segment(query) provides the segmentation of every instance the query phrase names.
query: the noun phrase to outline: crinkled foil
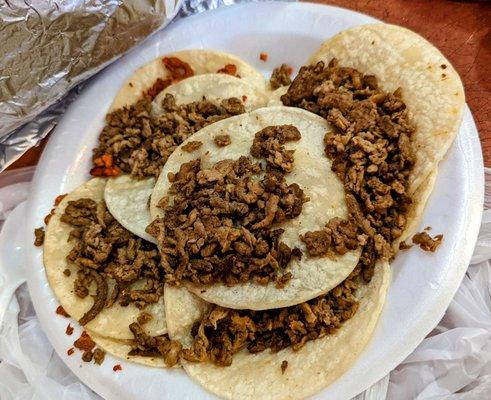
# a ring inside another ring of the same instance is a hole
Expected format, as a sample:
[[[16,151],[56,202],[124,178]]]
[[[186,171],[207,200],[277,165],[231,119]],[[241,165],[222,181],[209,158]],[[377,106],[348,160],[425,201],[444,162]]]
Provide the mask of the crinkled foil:
[[[36,144],[52,130],[59,116],[76,96],[78,90],[70,90],[90,77],[157,30],[169,23],[179,9],[181,0],[42,0],[0,0],[0,172],[18,158],[28,149]],[[190,4],[187,9],[190,13],[197,6]]]

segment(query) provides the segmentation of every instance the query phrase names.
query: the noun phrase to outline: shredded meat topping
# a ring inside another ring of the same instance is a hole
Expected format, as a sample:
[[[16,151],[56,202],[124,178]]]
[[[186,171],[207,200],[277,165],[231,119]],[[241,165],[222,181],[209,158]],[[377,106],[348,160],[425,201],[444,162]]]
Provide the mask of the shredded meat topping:
[[[129,353],[130,356],[162,357],[167,367],[173,367],[179,360],[182,347],[181,342],[169,339],[168,335],[164,335],[153,337],[146,334],[139,323],[135,322],[130,325],[130,329],[134,337],[134,340],[132,349]]]
[[[209,284],[217,282],[233,285],[251,280],[262,285],[274,280],[278,286],[283,286],[292,276],[283,271],[293,257],[301,257],[300,250],[291,248],[278,240],[283,230],[272,226],[298,216],[306,199],[302,190],[296,183],[286,184],[284,173],[291,170],[293,161],[292,152],[284,149],[282,144],[290,140],[298,140],[301,134],[292,126],[267,127],[256,134],[253,146],[255,150],[252,154],[257,157],[266,157],[267,167],[249,157],[242,156],[237,160],[223,160],[208,168],[202,168],[199,158],[181,165],[179,172],[169,176],[172,183],[169,193],[175,196],[172,203],[165,206],[163,218],[155,220],[147,230],[158,240],[166,282],[179,285],[182,280],[189,280],[197,284]]]
[[[419,245],[422,250],[427,251],[434,252],[438,248],[441,243],[443,239],[443,235],[439,234],[432,238],[427,232],[423,231],[414,235],[412,238],[412,242],[417,245]]]
[[[160,257],[155,245],[145,241],[129,232],[118,223],[107,210],[104,202],[97,203],[90,199],[80,199],[68,203],[60,220],[74,227],[70,233],[69,240],[73,242],[73,247],[67,257],[68,261],[77,268],[77,277],[74,283],[74,293],[82,299],[91,293],[91,287],[94,283],[96,287],[94,302],[91,308],[79,321],[81,325],[85,325],[97,316],[105,307],[109,307],[116,302],[123,306],[133,303],[139,308],[143,308],[149,303],[157,302],[162,294],[163,288],[163,272],[160,266]],[[132,284],[144,279],[145,283],[141,289],[132,288]]]
[[[93,158],[94,167],[90,173],[95,176],[114,176],[124,172],[138,178],[143,178],[153,176],[157,177],[171,153],[185,140],[192,134],[203,127],[219,120],[243,113],[245,109],[241,100],[236,98],[224,99],[218,106],[204,99],[200,101],[182,105],[176,105],[175,99],[171,94],[167,94],[162,101],[163,113],[158,116],[151,115],[151,106],[152,98],[148,95],[132,106],[121,108],[111,113],[106,116],[106,124],[99,137],[99,145],[94,149]]]
[[[287,64],[282,64],[281,66],[274,69],[270,78],[270,85],[273,90],[277,89],[283,86],[287,86],[291,84],[291,80],[290,76],[292,72],[291,68]]]
[[[379,88],[376,76],[364,75],[355,69],[340,67],[334,58],[327,67],[321,62],[315,65],[303,67],[281,99],[285,105],[300,107],[326,118],[334,128],[334,132],[328,132],[325,137],[325,153],[332,161],[332,169],[344,184],[349,215],[336,232],[328,224],[325,229],[304,235],[303,239],[311,255],[319,255],[331,250],[341,253],[357,244],[363,248],[360,264],[365,271],[365,276],[370,279],[375,262],[379,258],[390,259],[394,254],[393,243],[402,233],[406,225],[405,213],[412,201],[407,193],[408,179],[414,164],[414,157],[410,143],[414,128],[410,123],[400,88],[393,93],[386,93]]]
[[[193,328],[192,333],[194,339],[191,347],[182,351],[181,356],[188,361],[201,362],[207,361],[222,366],[230,366],[234,354],[245,348],[251,353],[258,353],[268,349],[275,353],[289,346],[296,351],[303,347],[307,341],[318,339],[335,332],[343,323],[354,315],[358,307],[358,302],[354,294],[358,286],[360,269],[358,267],[347,279],[327,294],[301,304],[291,307],[260,311],[226,309],[219,306],[213,306]],[[282,366],[283,373],[288,364]]]

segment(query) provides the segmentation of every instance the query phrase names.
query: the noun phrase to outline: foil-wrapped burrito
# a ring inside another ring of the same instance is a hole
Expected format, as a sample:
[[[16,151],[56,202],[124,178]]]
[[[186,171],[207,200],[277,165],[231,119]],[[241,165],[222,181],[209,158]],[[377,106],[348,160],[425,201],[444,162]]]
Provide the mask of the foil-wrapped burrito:
[[[72,88],[98,71],[154,32],[167,24],[179,10],[180,0],[119,0],[99,1],[93,0],[43,1],[7,0],[0,3],[0,171],[34,145],[52,128],[51,118],[41,118],[30,124],[26,124],[61,98]]]

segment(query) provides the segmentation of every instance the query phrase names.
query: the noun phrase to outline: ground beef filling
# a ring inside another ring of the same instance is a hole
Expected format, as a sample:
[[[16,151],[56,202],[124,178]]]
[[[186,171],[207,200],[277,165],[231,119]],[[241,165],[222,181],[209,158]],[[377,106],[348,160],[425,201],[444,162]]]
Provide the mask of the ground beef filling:
[[[393,242],[400,237],[406,225],[406,212],[412,201],[407,193],[408,181],[415,160],[410,143],[414,128],[410,123],[400,88],[393,93],[386,93],[379,88],[376,77],[372,75],[364,75],[354,69],[339,66],[334,58],[327,67],[322,61],[313,66],[302,67],[286,93],[281,98],[284,105],[300,107],[324,117],[335,128],[335,132],[328,132],[325,137],[325,153],[332,161],[332,169],[344,184],[349,216],[344,222],[336,221],[336,227],[330,220],[325,229],[304,235],[303,239],[310,255],[320,255],[329,251],[334,247],[341,252],[359,245],[363,247],[360,263],[366,279],[370,279],[375,262],[379,258],[390,259],[393,255]]]
[[[251,152],[254,157],[266,159],[263,163],[251,157],[243,156],[236,160],[223,160],[208,168],[202,168],[200,158],[181,165],[179,172],[168,177],[172,183],[170,193],[174,197],[171,205],[166,197],[160,202],[164,209],[164,216],[151,224],[148,230],[158,241],[161,252],[161,262],[164,269],[166,282],[177,285],[186,280],[202,285],[222,282],[229,286],[249,281],[264,284],[274,281],[280,288],[291,278],[291,274],[283,272],[293,257],[301,258],[300,249],[292,248],[278,240],[284,229],[273,228],[273,224],[279,224],[299,216],[306,198],[298,184],[286,184],[285,175],[291,170],[293,163],[293,152],[285,149],[283,145],[288,141],[301,139],[299,131],[294,126],[287,125],[266,128],[256,133]]]
[[[177,106],[172,94],[167,94],[162,102],[163,114],[154,117],[151,113],[152,96],[146,96],[134,105],[116,110],[106,116],[106,124],[99,137],[99,142],[93,153],[93,162],[94,166],[91,171],[92,176],[115,176],[122,172],[130,174],[136,178],[157,177],[172,151],[192,134],[203,127],[219,120],[243,113],[245,109],[242,101],[236,98],[223,99],[219,106],[205,100]]]
[[[179,360],[180,355],[182,348],[180,341],[170,340],[167,334],[154,337],[150,336],[145,333],[141,324],[137,322],[130,324],[129,327],[134,337],[132,349],[127,355],[133,356],[154,357],[162,357],[167,367],[173,367]]]
[[[98,203],[91,199],[86,198],[69,202],[60,220],[74,227],[70,232],[69,241],[73,242],[73,247],[67,257],[68,262],[77,267],[77,277],[74,283],[74,293],[80,298],[84,298],[91,294],[91,285],[95,282],[96,290],[93,306],[79,321],[80,325],[85,325],[93,319],[106,307],[111,307],[115,302],[125,307],[131,303],[142,309],[148,304],[157,302],[162,294],[163,288],[163,271],[160,265],[160,256],[155,245],[145,241],[129,232],[118,223],[107,210],[104,202]],[[146,282],[137,290],[131,285],[138,281]]]
[[[443,234],[436,235],[433,239],[428,233],[424,231],[415,234],[412,238],[412,242],[417,245],[419,245],[422,250],[432,252],[436,251],[443,239]]]
[[[264,311],[236,310],[213,306],[192,329],[193,343],[191,347],[181,351],[181,357],[189,361],[198,362],[211,362],[220,366],[227,366],[232,363],[233,355],[243,349],[251,353],[259,353],[269,348],[274,353],[291,346],[294,351],[301,349],[307,341],[318,339],[333,333],[340,328],[343,322],[351,318],[355,313],[358,307],[358,302],[354,295],[358,285],[360,268],[357,268],[345,281],[325,295],[295,306]]]

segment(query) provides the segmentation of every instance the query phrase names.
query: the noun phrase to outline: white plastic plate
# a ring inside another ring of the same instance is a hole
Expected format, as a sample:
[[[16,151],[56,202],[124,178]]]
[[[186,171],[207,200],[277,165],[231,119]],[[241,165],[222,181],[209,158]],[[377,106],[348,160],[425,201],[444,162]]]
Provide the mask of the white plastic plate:
[[[193,16],[172,24],[101,73],[71,106],[51,137],[36,171],[28,208],[27,238],[28,284],[36,312],[49,339],[58,353],[77,376],[105,399],[208,399],[214,397],[192,381],[182,370],[153,369],[109,357],[101,367],[81,362],[78,352],[70,357],[66,353],[79,331],[68,337],[64,332],[68,320],[54,314],[58,304],[47,282],[42,261],[42,250],[32,247],[33,229],[42,225],[43,218],[50,210],[56,195],[68,192],[89,178],[91,151],[103,126],[105,113],[123,81],[138,67],[161,54],[187,48],[207,48],[223,50],[238,55],[268,75],[274,67],[284,62],[298,69],[325,39],[346,28],[377,21],[370,17],[340,8],[304,3],[276,3],[248,3]],[[429,225],[433,228],[432,234],[444,233],[444,241],[436,253],[426,253],[415,248],[399,254],[393,264],[393,279],[386,305],[375,335],[369,346],[351,369],[316,398],[348,399],[358,394],[383,377],[406,357],[439,321],[457,289],[469,262],[479,229],[483,199],[483,166],[479,139],[471,113],[467,108],[459,135],[441,167],[435,188],[423,217],[421,229]],[[259,61],[259,52],[267,52],[270,58],[266,63]],[[122,364],[122,372],[113,372],[112,366]]]

